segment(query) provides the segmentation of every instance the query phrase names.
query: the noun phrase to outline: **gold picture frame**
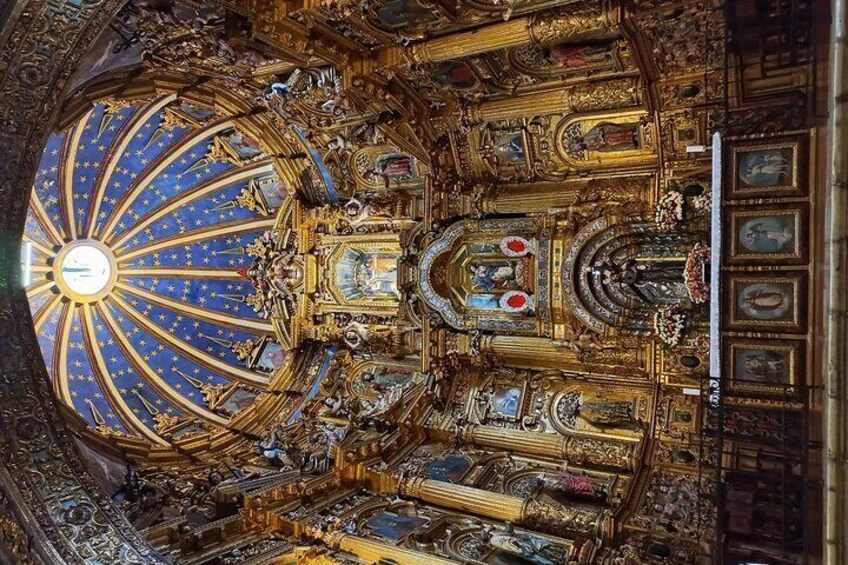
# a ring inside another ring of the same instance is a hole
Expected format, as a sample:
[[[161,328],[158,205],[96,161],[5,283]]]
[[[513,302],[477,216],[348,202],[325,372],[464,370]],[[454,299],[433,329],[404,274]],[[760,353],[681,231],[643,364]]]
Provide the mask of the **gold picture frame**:
[[[803,134],[763,139],[729,141],[726,154],[725,183],[729,200],[767,196],[774,197],[803,196],[808,193],[808,137]]]
[[[798,340],[757,339],[725,337],[723,344],[723,353],[725,390],[730,394],[738,393],[745,394],[761,394],[765,396],[785,398],[798,396],[799,385],[803,383],[805,342]]]
[[[807,300],[806,289],[807,277],[806,273],[789,273],[778,275],[739,273],[730,277],[727,309],[728,315],[726,323],[729,330],[766,330],[798,333],[806,331]]]
[[[727,233],[727,247],[730,251],[727,261],[731,264],[749,263],[792,264],[806,263],[807,241],[806,232],[808,225],[808,205],[801,204],[761,207],[742,207],[729,210],[730,229]]]

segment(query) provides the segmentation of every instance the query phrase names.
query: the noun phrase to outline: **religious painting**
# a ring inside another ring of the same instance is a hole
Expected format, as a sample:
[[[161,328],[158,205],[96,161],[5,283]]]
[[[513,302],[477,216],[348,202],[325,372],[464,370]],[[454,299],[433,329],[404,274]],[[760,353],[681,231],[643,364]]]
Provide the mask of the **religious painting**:
[[[195,422],[191,422],[176,428],[169,432],[170,437],[174,440],[184,439],[193,436],[209,433],[208,431],[199,424]]]
[[[406,180],[417,176],[415,165],[412,157],[403,153],[397,152],[392,152],[379,155],[375,160],[374,173],[379,176],[391,181],[395,181]]]
[[[745,198],[754,195],[779,196],[794,196],[807,194],[807,140],[804,135],[767,140],[743,141],[730,142],[728,148],[730,155],[727,177],[730,198]]]
[[[264,340],[260,346],[256,354],[255,360],[250,368],[263,372],[272,373],[286,364],[289,357],[289,352],[284,349],[280,344],[272,340]]]
[[[335,279],[337,287],[348,301],[356,301],[372,299],[377,300],[391,300],[395,301],[400,297],[397,278],[400,253],[380,250],[356,249],[350,248],[345,251],[336,267]]]
[[[731,278],[729,298],[731,303],[729,324],[731,328],[782,329],[789,331],[802,331],[805,324],[805,289],[801,287],[803,274],[778,277],[760,277],[738,276]]]
[[[519,533],[495,532],[490,535],[488,542],[493,550],[485,559],[484,563],[491,565],[554,565],[568,562],[570,553],[569,548],[556,544],[549,540],[534,534],[526,533]]]
[[[440,20],[439,15],[429,6],[418,0],[389,0],[374,10],[376,15],[383,27],[393,30],[418,29],[436,25]]]
[[[523,130],[506,132],[496,132],[492,135],[494,155],[499,165],[507,166],[524,165],[526,162],[526,151],[525,138]]]
[[[350,157],[349,167],[353,170],[357,185],[374,189],[389,189],[403,187],[416,187],[423,182],[419,168],[419,163],[416,158],[389,145],[381,145],[377,146],[368,146],[353,153]]]
[[[257,393],[249,389],[239,386],[233,388],[231,393],[227,394],[215,408],[231,416],[250,406],[256,401]]]
[[[641,124],[637,122],[623,123],[601,122],[590,129],[580,138],[574,142],[575,152],[585,151],[590,152],[599,152],[603,153],[629,151],[641,148]]]
[[[460,483],[462,479],[471,467],[472,463],[471,459],[467,457],[458,455],[453,455],[446,457],[437,459],[427,464],[424,469],[424,473],[427,478],[440,481],[452,483]]]
[[[571,69],[584,69],[602,65],[610,60],[610,46],[602,44],[586,45],[558,44],[550,47],[546,52],[547,58],[551,65]]]
[[[506,387],[497,389],[489,395],[489,413],[491,416],[513,420],[518,419],[521,410],[523,391],[521,387]]]
[[[280,178],[274,175],[251,181],[254,184],[261,199],[261,207],[264,213],[268,214],[280,208],[289,196],[286,186]]]
[[[422,517],[401,515],[391,512],[385,511],[377,514],[367,519],[364,527],[375,535],[391,541],[398,541],[413,533],[422,529],[428,525],[429,519]]]
[[[500,290],[517,289],[521,288],[519,280],[523,279],[523,263],[518,261],[505,261],[498,262],[474,262],[469,265],[471,280],[471,289],[475,291],[481,291],[490,292],[494,290]]]
[[[755,261],[767,261],[772,263],[776,260],[785,260],[789,262],[801,262],[805,260],[802,242],[807,219],[806,205],[788,205],[780,208],[758,209],[743,208],[730,211],[731,223],[730,238],[731,236],[729,261],[736,263]]]
[[[801,342],[774,339],[762,340],[726,338],[724,356],[728,369],[725,373],[730,376],[727,386],[730,391],[759,392],[779,396],[783,396],[799,383],[802,369],[801,364],[805,344]]]
[[[478,84],[478,80],[474,72],[468,64],[462,61],[453,60],[440,63],[436,68],[433,77],[435,81],[443,86],[462,90],[473,88]]]
[[[564,43],[554,44],[546,48],[531,43],[511,50],[508,56],[510,65],[518,72],[533,77],[545,77],[560,76],[601,70],[614,69],[617,65],[615,44],[608,42],[598,42],[579,45]]]
[[[224,138],[226,144],[235,154],[238,158],[244,161],[248,161],[260,156],[263,152],[258,142],[238,131],[234,131]]]
[[[197,125],[203,124],[215,116],[215,111],[209,108],[204,107],[189,103],[184,102],[177,106],[178,110],[193,120],[199,124]]]

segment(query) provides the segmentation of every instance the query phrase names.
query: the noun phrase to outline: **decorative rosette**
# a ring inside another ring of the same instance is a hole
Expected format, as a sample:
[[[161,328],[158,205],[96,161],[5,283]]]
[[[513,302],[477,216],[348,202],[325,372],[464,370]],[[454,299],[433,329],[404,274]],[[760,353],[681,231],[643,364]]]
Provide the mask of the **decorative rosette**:
[[[526,239],[519,236],[507,236],[502,239],[500,243],[500,248],[503,254],[509,257],[523,257],[529,254],[535,253],[535,245]]]
[[[678,306],[672,306],[659,310],[655,315],[654,324],[656,333],[661,342],[668,347],[676,347],[681,341],[686,324],[686,314],[684,310]]]
[[[705,244],[698,242],[688,256],[684,271],[684,280],[690,298],[694,303],[699,304],[703,303],[709,300],[710,296],[710,284],[707,277],[706,268],[711,259],[711,251]]]
[[[501,296],[499,304],[502,310],[511,313],[520,313],[526,311],[535,307],[534,300],[532,296],[522,291],[510,291]]]
[[[661,198],[656,207],[655,216],[655,220],[661,232],[668,232],[675,231],[683,220],[684,216],[683,212],[684,200],[683,194],[679,192],[673,191],[666,194]]]

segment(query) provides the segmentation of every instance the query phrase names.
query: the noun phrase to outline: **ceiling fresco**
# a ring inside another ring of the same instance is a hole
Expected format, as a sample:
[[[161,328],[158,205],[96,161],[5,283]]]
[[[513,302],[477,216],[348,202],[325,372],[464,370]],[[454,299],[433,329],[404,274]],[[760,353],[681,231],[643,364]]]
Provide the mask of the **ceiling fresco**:
[[[108,433],[132,435],[162,444],[165,437],[227,426],[234,411],[210,408],[211,396],[243,384],[241,407],[269,385],[269,372],[248,369],[237,353],[239,345],[273,336],[273,327],[245,301],[253,289],[243,273],[252,263],[244,248],[274,224],[273,213],[288,195],[259,146],[209,109],[177,102],[171,95],[133,103],[100,103],[68,129],[52,136],[42,156],[26,224],[22,268],[39,339],[57,394],[92,426]]]

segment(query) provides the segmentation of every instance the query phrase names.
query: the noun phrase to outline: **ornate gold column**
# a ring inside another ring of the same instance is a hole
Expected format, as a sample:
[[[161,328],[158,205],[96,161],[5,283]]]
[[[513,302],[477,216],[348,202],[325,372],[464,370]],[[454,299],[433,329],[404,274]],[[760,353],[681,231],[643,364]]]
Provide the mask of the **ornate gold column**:
[[[389,559],[398,564],[411,565],[459,565],[458,562],[433,555],[412,550],[357,536],[343,534],[337,538],[331,546],[355,555],[367,563],[377,563],[382,560]]]
[[[646,370],[646,357],[643,349],[623,345],[607,351],[591,352],[586,360],[581,359],[574,350],[556,344],[553,340],[543,337],[517,336],[499,336],[487,336],[480,340],[480,351],[494,353],[503,364],[513,367],[538,370],[555,369],[586,371],[588,366],[594,366],[599,373],[620,375],[643,374]]]
[[[557,459],[563,459],[574,465],[633,471],[636,467],[639,457],[639,439],[610,438],[599,434],[581,433],[577,432],[566,435],[533,432],[478,425],[465,427],[461,434],[461,439],[466,442],[480,446],[530,455],[539,455]]]
[[[480,352],[490,352],[496,354],[503,364],[513,367],[540,370],[556,368],[569,369],[575,369],[584,367],[575,351],[557,346],[551,339],[543,337],[517,336],[488,336],[480,340]]]
[[[585,189],[588,184],[587,179],[577,181],[543,181],[518,184],[501,185],[493,187],[488,194],[483,197],[482,204],[482,211],[487,214],[499,214],[522,213],[526,214],[537,213],[548,214],[552,208],[565,208],[574,204],[580,192]]]
[[[499,521],[507,521],[563,537],[581,537],[602,538],[608,530],[609,513],[603,509],[586,506],[551,503],[496,493],[462,485],[422,478],[411,478],[400,481],[399,494],[443,507],[462,511]]]
[[[588,112],[612,109],[631,109],[641,105],[643,96],[639,77],[635,76],[604,81],[579,83],[569,87],[560,87],[549,91],[525,94],[502,99],[480,102],[467,107],[467,120],[472,123],[477,123],[521,118],[530,115],[543,115]]]
[[[591,2],[581,7],[571,6],[508,21],[493,24],[477,29],[442,36],[406,47],[389,47],[378,52],[377,61],[380,66],[396,67],[405,64],[429,64],[533,43],[543,46],[561,42],[574,41],[608,35],[617,24],[618,12],[610,10],[606,2]]]

